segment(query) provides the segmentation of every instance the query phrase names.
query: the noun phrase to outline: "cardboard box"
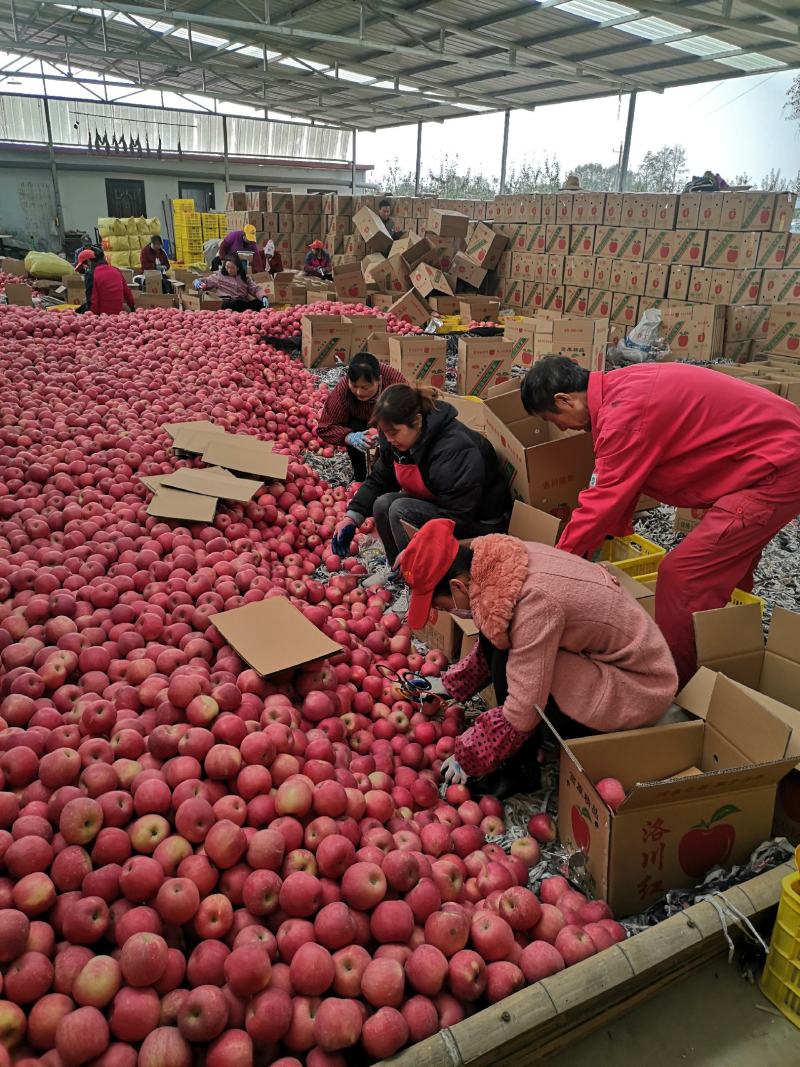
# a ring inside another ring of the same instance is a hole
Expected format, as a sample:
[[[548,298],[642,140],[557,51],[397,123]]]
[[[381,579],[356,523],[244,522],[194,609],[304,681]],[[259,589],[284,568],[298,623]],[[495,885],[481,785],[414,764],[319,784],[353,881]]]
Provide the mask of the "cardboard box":
[[[607,900],[616,915],[637,914],[670,889],[696,884],[712,866],[742,863],[758,844],[770,837],[778,781],[793,765],[794,732],[762,696],[720,675],[716,680],[702,715],[698,720],[612,734],[603,734],[562,743],[559,783],[559,837],[569,850],[584,852],[594,894]],[[598,795],[594,784],[606,775],[618,778],[626,789],[626,798],[614,814]],[[685,776],[688,767],[702,772]]]
[[[309,368],[314,368],[334,366],[338,363],[348,363],[351,354],[352,334],[351,324],[340,315],[304,315],[301,321],[301,354],[304,365]]]
[[[620,258],[619,250],[626,231],[622,227],[605,225],[596,227],[594,250],[594,254],[599,257]]]
[[[451,316],[460,315],[461,300],[461,296],[446,296],[438,295],[430,298],[429,302],[434,312],[441,316]]]
[[[588,485],[594,465],[591,434],[560,432],[554,425],[524,412],[518,384],[502,394],[490,397],[485,401],[486,436],[500,456],[514,496],[560,519],[567,519],[577,503],[578,494]]]
[[[561,255],[547,255],[548,265],[546,281],[553,285],[559,285],[563,284],[564,278],[564,270],[565,256]]]
[[[678,233],[665,229],[647,229],[643,257],[645,261],[667,264],[671,263]]]
[[[376,286],[380,289],[387,289],[390,276],[390,271],[387,258],[379,253],[373,253],[364,257],[359,264],[340,264],[334,263],[334,277],[336,277],[337,267],[345,266],[350,267],[358,265],[363,276],[364,282],[368,285]]]
[[[27,277],[27,269],[23,260],[16,259],[12,257],[0,257],[0,271],[21,278]]]
[[[719,226],[719,230],[740,231],[766,231],[771,229],[776,203],[776,195],[770,192],[753,191],[749,192],[724,192]]]
[[[586,313],[587,317],[591,317],[610,318],[613,295],[609,289],[593,288],[589,290],[589,296]]]
[[[751,267],[755,267],[759,240],[759,234],[751,232],[711,231],[708,235],[704,261],[704,266],[716,266],[731,269],[741,269]]]
[[[512,346],[510,342],[498,337],[461,337],[458,342],[458,393],[482,397],[487,395],[490,388],[506,382],[511,378],[512,360]]]
[[[508,279],[501,279],[497,289],[497,295],[501,302],[501,305],[511,308],[519,308],[523,306],[523,302],[525,289],[530,283],[524,283],[520,281]]]
[[[706,245],[707,232],[702,230],[686,230],[676,232],[673,242],[672,263],[690,266],[702,266],[704,262],[704,253]]]
[[[626,327],[631,328],[637,324],[639,315],[639,297],[631,294],[624,293],[614,294],[611,309],[611,320]]]
[[[431,318],[431,310],[422,298],[411,289],[394,301],[388,310],[400,320],[409,322],[413,325],[424,327]]]
[[[575,194],[573,201],[572,223],[594,226],[603,223],[604,217],[606,193],[581,192]]]
[[[624,194],[620,193],[610,193],[606,195],[603,222],[606,226],[617,226],[621,224],[624,199]]]
[[[593,283],[593,287],[599,289],[610,289],[611,277],[614,261],[611,257],[605,256],[595,258],[595,265]]]
[[[655,217],[655,226],[665,228],[670,231],[675,228],[679,199],[678,195],[664,194],[657,194]]]
[[[542,224],[551,225],[558,222],[558,207],[557,203],[558,199],[556,194],[547,193],[542,194],[540,219]]]
[[[540,318],[535,319],[534,348],[534,363],[545,356],[555,354],[569,357],[588,371],[602,371],[605,366],[605,352],[608,335],[608,323],[600,318],[573,318],[552,319]]]
[[[543,306],[543,300],[544,284],[537,282],[527,282],[519,283],[523,289],[523,295],[521,305],[521,310],[526,314],[534,313]]]
[[[797,204],[798,194],[795,190],[795,192],[783,192],[776,194],[776,199],[771,229],[775,232],[789,232],[794,216]]]
[[[762,233],[760,238],[756,264],[759,268],[774,269],[782,269],[787,265],[785,261],[790,237],[784,233]]]
[[[412,269],[424,259],[431,250],[430,242],[425,238],[412,233],[408,233],[393,243],[390,253],[391,257],[399,255],[408,270]]]
[[[481,222],[477,222],[469,230],[466,243],[465,254],[476,263],[487,270],[493,270],[497,265],[501,255],[508,245],[508,238],[503,234],[496,232],[490,227]]]
[[[759,302],[763,304],[771,304],[800,303],[800,265],[796,268],[780,270],[764,270],[760,293]]]
[[[564,269],[564,280],[566,284],[589,287],[594,283],[595,259],[591,256],[573,255],[565,258]]]
[[[561,312],[564,306],[564,286],[556,285],[543,284],[541,291],[541,306],[543,309]]]
[[[388,337],[386,319],[372,316],[357,315],[353,317],[343,316],[344,322],[350,324],[351,334],[350,359],[361,351],[368,350],[367,346],[370,339],[376,337]]]
[[[645,288],[645,294],[652,297],[657,297],[661,298],[666,296],[670,272],[670,268],[667,264],[651,262],[647,266],[647,274]]]
[[[18,283],[8,282],[5,287],[6,302],[10,305],[32,307],[33,305],[33,291],[30,286],[22,282]]]
[[[462,325],[468,325],[472,321],[480,321],[497,322],[499,318],[500,306],[500,301],[493,297],[473,296],[468,298],[459,300],[458,305],[458,312]]]
[[[649,264],[642,262],[632,262],[626,264],[625,275],[624,279],[625,283],[625,290],[628,294],[641,296],[645,295],[647,283],[648,270]]]
[[[589,291],[588,287],[571,286],[565,286],[564,307],[564,315],[574,315],[585,316],[587,310],[589,298]]]
[[[689,299],[690,284],[693,271],[699,268],[692,268],[688,266],[673,266],[670,270],[667,291],[667,295],[669,299],[683,301]]]
[[[688,533],[697,526],[705,514],[708,509],[692,508],[676,508],[673,523],[673,528],[675,532]]]
[[[426,263],[421,263],[410,272],[410,282],[423,298],[434,292],[438,292],[448,295],[454,295],[453,290],[444,272]]]
[[[370,253],[379,252],[386,255],[390,252],[393,241],[391,236],[379,216],[368,207],[362,207],[353,215],[353,225],[364,243],[365,250]]]
[[[511,345],[511,361],[512,365],[530,366],[533,362],[534,352],[534,338],[536,330],[536,319],[524,317],[517,320],[510,320],[506,322],[504,337]]]
[[[579,226],[573,225],[570,229],[569,244],[569,251],[571,255],[591,257],[594,251],[595,227],[588,225]]]
[[[758,269],[732,271],[732,282],[730,300],[730,304],[756,304],[760,299],[763,272]],[[712,288],[712,292],[716,292],[716,288]]]
[[[134,303],[137,308],[173,308],[178,306],[178,299],[176,295],[159,293],[156,294],[144,292],[136,291],[133,293]],[[202,306],[203,310],[211,310],[207,302],[203,301]],[[223,302],[219,299],[219,307],[221,308]]]
[[[363,302],[367,294],[367,285],[360,264],[356,263],[333,267],[333,284],[338,298],[342,300]]]
[[[428,215],[427,230],[441,237],[466,238],[469,224],[469,220],[466,215],[459,212],[436,209],[432,209]]]
[[[525,227],[525,251],[533,253],[542,254],[546,252],[547,242],[547,226],[542,223],[537,225],[529,225]]]
[[[422,335],[393,336],[389,337],[389,362],[391,366],[400,371],[409,382],[416,385],[423,384],[443,389],[445,381],[447,338],[426,334]]]
[[[660,333],[670,346],[674,358],[702,361],[706,361],[716,357],[721,353],[724,340],[726,310],[724,306],[707,304],[688,304],[682,307],[662,307],[662,320]]]
[[[565,255],[570,253],[570,226],[562,224],[555,224],[546,226],[545,235],[545,251],[549,254]]]
[[[766,349],[771,353],[797,357],[800,353],[800,304],[773,304],[769,312],[768,329],[766,337]]]
[[[480,288],[486,277],[487,271],[475,263],[462,252],[457,252],[454,256],[450,272],[455,278],[467,284],[476,289]]]
[[[326,636],[284,597],[273,597],[211,616],[210,621],[238,655],[263,678],[311,662],[341,653],[341,646]]]

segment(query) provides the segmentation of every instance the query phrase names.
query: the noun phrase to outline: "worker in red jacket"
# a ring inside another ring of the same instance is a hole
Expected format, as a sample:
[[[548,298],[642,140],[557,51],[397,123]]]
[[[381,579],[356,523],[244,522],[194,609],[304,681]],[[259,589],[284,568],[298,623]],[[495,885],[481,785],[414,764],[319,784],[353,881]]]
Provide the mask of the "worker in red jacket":
[[[553,356],[536,363],[522,383],[522,400],[527,411],[562,429],[591,431],[594,440],[595,468],[589,487],[580,494],[578,504],[560,539],[557,547],[581,556],[591,556],[607,536],[628,534],[637,500],[642,492],[668,505],[708,510],[698,525],[666,557],[659,567],[655,616],[675,659],[681,685],[687,682],[697,667],[692,613],[725,606],[734,587],[752,591],[753,573],[765,544],[800,513],[800,409],[790,402],[761,388],[706,368],[677,363],[643,364],[609,372],[587,372],[567,357]]]
[[[79,254],[76,269],[85,276],[85,286],[86,296],[84,310],[89,310],[96,314],[120,314],[124,303],[131,311],[135,310],[134,299],[121,271],[107,262],[101,250],[86,249]]]

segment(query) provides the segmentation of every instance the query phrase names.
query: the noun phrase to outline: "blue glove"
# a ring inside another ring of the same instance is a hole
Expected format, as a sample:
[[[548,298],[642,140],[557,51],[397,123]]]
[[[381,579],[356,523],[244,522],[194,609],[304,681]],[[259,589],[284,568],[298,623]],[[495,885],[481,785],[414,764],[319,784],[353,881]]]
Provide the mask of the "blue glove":
[[[193,283],[193,288],[198,291],[202,290],[203,286],[203,282],[202,279],[196,279]]]
[[[351,544],[356,532],[356,527],[352,519],[346,518],[338,524],[331,542],[331,547],[334,553],[340,557],[345,558],[349,553]]]
[[[269,300],[265,295],[262,299],[262,306],[267,309],[270,305]]]
[[[345,441],[347,445],[355,449],[367,453],[369,446],[367,439],[367,431],[351,431],[346,437]]]

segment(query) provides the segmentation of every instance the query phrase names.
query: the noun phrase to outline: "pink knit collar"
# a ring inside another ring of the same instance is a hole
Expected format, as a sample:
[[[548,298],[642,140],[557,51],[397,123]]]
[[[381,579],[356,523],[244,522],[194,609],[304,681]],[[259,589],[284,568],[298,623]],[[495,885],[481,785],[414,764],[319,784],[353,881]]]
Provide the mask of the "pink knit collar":
[[[523,542],[507,535],[491,534],[473,541],[473,559],[470,575],[470,599],[474,621],[480,630],[497,649],[506,649],[510,647],[510,627],[516,605],[520,598],[523,586],[528,574],[528,553]]]

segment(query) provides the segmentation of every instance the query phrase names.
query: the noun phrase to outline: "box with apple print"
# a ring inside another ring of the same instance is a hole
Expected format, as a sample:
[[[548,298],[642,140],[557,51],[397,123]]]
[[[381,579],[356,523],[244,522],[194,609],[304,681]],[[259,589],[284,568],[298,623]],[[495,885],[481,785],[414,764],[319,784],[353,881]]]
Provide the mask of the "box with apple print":
[[[762,695],[722,675],[714,676],[706,705],[693,721],[565,741],[561,740],[559,795],[559,838],[569,851],[583,854],[593,895],[607,900],[617,916],[637,914],[670,890],[700,883],[713,866],[729,867],[745,860],[756,846],[770,837],[778,783],[797,762],[796,746],[800,736],[800,714],[794,727],[782,719]],[[613,777],[622,784],[626,797],[613,812],[596,792],[598,781]]]

